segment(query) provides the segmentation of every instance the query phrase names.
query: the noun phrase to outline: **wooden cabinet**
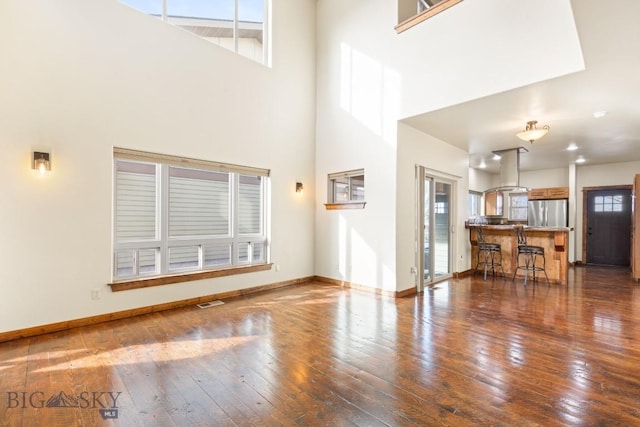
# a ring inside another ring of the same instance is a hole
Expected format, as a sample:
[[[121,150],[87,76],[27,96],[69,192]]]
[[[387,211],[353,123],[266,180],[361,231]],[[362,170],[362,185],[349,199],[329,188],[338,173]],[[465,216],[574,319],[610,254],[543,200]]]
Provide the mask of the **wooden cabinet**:
[[[529,190],[528,195],[528,200],[537,200],[560,199],[569,199],[569,187],[553,187],[551,188],[543,188],[533,189]]]
[[[545,194],[546,196],[546,189],[541,188],[543,189],[533,189],[528,191],[528,200],[546,199]]]
[[[498,191],[493,191],[484,194],[485,204],[485,215],[490,216],[503,216],[503,193]]]
[[[555,187],[553,188],[547,188],[547,199],[568,199],[569,197],[569,188],[567,187]]]

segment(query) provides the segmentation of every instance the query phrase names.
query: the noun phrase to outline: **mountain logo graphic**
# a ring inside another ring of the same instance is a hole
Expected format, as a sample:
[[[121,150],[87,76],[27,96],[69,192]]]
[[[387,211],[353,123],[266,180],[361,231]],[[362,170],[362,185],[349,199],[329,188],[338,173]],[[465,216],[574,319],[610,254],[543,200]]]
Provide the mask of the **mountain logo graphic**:
[[[60,391],[57,395],[53,395],[47,400],[46,407],[53,408],[76,408],[80,407],[78,399],[76,397],[67,395],[64,391]]]
[[[117,419],[119,415],[118,400],[122,393],[119,391],[82,391],[77,394],[68,394],[61,390],[56,394],[50,394],[48,400],[44,391],[35,391],[31,392],[25,391],[0,391],[0,398],[6,394],[7,409],[42,408],[59,408],[73,410],[97,409],[103,419]],[[4,425],[1,421],[0,424]]]

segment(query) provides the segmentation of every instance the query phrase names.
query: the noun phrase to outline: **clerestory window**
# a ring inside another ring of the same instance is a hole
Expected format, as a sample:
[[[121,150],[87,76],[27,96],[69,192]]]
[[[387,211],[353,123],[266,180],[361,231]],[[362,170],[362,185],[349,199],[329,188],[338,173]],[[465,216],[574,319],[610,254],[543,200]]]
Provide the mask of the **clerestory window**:
[[[114,149],[114,244],[113,273],[114,281],[261,264],[267,264],[268,170],[147,153],[123,149]]]
[[[152,15],[214,43],[260,63],[268,65],[268,11],[270,0],[119,0],[122,2],[147,14]]]

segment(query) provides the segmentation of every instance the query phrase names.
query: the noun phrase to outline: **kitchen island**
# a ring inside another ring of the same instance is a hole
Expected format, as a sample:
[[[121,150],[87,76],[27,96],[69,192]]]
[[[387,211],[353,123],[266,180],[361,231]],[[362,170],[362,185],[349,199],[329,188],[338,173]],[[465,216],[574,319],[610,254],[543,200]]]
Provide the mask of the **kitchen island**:
[[[530,227],[524,226],[528,244],[543,247],[545,251],[546,265],[546,271],[551,283],[566,285],[568,281],[568,234],[571,228],[565,227]],[[500,243],[502,252],[502,266],[507,277],[511,279],[516,268],[517,245],[514,225],[483,225],[486,243]],[[470,231],[469,235],[472,247],[471,256],[471,264],[472,272],[476,267],[478,254],[477,237],[476,229],[482,225],[466,225]],[[525,270],[520,269],[516,278],[524,279]],[[540,272],[536,275],[539,280],[545,281],[544,274]],[[529,281],[532,273],[529,273]]]

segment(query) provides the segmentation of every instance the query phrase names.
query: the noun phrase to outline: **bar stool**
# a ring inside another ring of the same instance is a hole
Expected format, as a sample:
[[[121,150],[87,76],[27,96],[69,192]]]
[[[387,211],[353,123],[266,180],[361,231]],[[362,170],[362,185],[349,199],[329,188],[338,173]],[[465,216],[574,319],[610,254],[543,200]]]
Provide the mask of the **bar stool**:
[[[536,272],[543,271],[546,278],[547,283],[550,287],[549,279],[545,269],[546,263],[544,248],[541,246],[528,245],[525,230],[523,226],[514,226],[517,243],[516,268],[512,280],[515,280],[518,269],[524,269],[525,273],[524,286],[526,286],[529,271],[532,272],[534,283],[536,280]],[[536,261],[541,258],[542,260],[542,265],[536,264]],[[524,256],[524,264],[521,264],[521,256]]]
[[[486,280],[488,267],[490,268],[493,276],[495,277],[495,270],[498,266],[502,271],[503,278],[505,275],[502,265],[502,258],[501,245],[497,243],[487,243],[485,240],[484,230],[482,226],[476,227],[478,252],[477,255],[477,262],[474,274],[478,271],[479,268],[482,264],[484,272],[484,280]]]

